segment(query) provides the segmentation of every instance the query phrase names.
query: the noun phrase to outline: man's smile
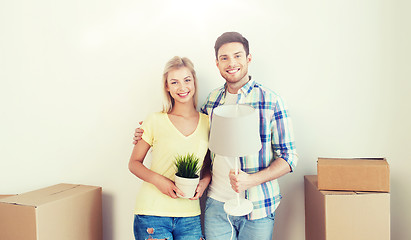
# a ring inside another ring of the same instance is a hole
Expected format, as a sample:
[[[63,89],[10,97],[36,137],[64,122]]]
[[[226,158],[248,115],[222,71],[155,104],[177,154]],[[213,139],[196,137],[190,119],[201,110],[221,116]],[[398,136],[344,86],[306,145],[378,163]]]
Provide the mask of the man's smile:
[[[234,68],[236,69],[232,69],[225,71],[230,74],[234,74],[238,72],[239,70],[240,72],[240,68]]]

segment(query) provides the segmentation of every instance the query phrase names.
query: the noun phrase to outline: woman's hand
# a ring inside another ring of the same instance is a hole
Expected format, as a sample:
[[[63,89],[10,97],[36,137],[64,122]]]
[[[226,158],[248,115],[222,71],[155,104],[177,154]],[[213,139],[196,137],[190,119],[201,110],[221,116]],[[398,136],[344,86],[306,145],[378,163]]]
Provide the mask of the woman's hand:
[[[155,179],[153,180],[153,184],[164,194],[174,199],[178,198],[177,193],[182,196],[184,196],[183,192],[175,186],[174,182],[167,178],[161,175],[156,175]]]
[[[204,178],[200,180],[198,185],[197,186],[196,192],[194,197],[190,198],[190,200],[196,200],[200,198],[201,197],[208,186],[209,182],[210,182],[211,178],[207,177],[209,178]]]

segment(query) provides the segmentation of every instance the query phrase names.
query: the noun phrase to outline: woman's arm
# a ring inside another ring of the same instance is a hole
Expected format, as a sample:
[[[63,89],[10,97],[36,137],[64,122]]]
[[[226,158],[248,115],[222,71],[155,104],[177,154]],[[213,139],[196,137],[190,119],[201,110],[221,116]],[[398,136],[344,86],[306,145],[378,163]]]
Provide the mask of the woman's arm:
[[[200,181],[197,187],[195,196],[193,198],[189,198],[192,200],[196,200],[200,198],[201,197],[208,186],[211,180],[211,162],[210,151],[208,150],[203,162],[203,165],[200,174]]]
[[[147,153],[151,146],[144,140],[140,140],[134,147],[128,166],[130,171],[136,176],[141,179],[156,186],[162,193],[173,198],[178,198],[177,194],[184,195],[175,185],[171,180],[149,169],[143,165],[143,162]]]

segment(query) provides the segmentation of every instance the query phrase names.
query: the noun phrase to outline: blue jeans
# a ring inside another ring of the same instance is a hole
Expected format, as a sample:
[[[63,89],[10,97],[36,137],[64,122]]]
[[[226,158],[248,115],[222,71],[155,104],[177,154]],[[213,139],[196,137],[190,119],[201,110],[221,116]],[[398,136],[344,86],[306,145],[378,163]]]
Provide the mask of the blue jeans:
[[[205,228],[205,236],[207,240],[230,240],[233,233],[233,240],[251,240],[255,239],[264,240],[271,240],[274,226],[274,213],[270,216],[261,219],[253,220],[247,220],[244,215],[239,217],[233,216],[229,216],[229,217],[234,229],[232,234],[232,228],[223,207],[224,203],[215,200],[211,198],[207,198],[205,212],[205,220],[204,224]]]
[[[203,238],[201,226],[200,216],[188,217],[167,217],[144,215],[135,215],[134,222],[134,234],[136,240],[154,239],[181,240],[198,240]]]

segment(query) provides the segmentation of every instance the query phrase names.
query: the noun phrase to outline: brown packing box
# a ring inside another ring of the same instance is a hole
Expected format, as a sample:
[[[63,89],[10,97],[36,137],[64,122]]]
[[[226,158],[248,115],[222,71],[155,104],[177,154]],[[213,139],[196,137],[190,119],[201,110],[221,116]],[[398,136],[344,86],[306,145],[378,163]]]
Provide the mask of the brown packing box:
[[[385,158],[354,158],[350,159],[334,158],[318,158],[317,168],[318,180],[318,188],[321,190],[334,190],[357,191],[365,191],[390,192],[390,184],[389,177],[390,173],[389,166]]]
[[[98,240],[102,240],[102,187],[68,184],[58,184],[46,188],[0,199],[0,239],[5,240]]]
[[[12,196],[15,196],[13,195],[0,195],[0,199]]]
[[[305,194],[305,222],[306,240],[363,240],[367,239],[378,240],[390,240],[390,193],[372,192],[332,191],[320,191],[317,187],[317,176],[304,176]]]

